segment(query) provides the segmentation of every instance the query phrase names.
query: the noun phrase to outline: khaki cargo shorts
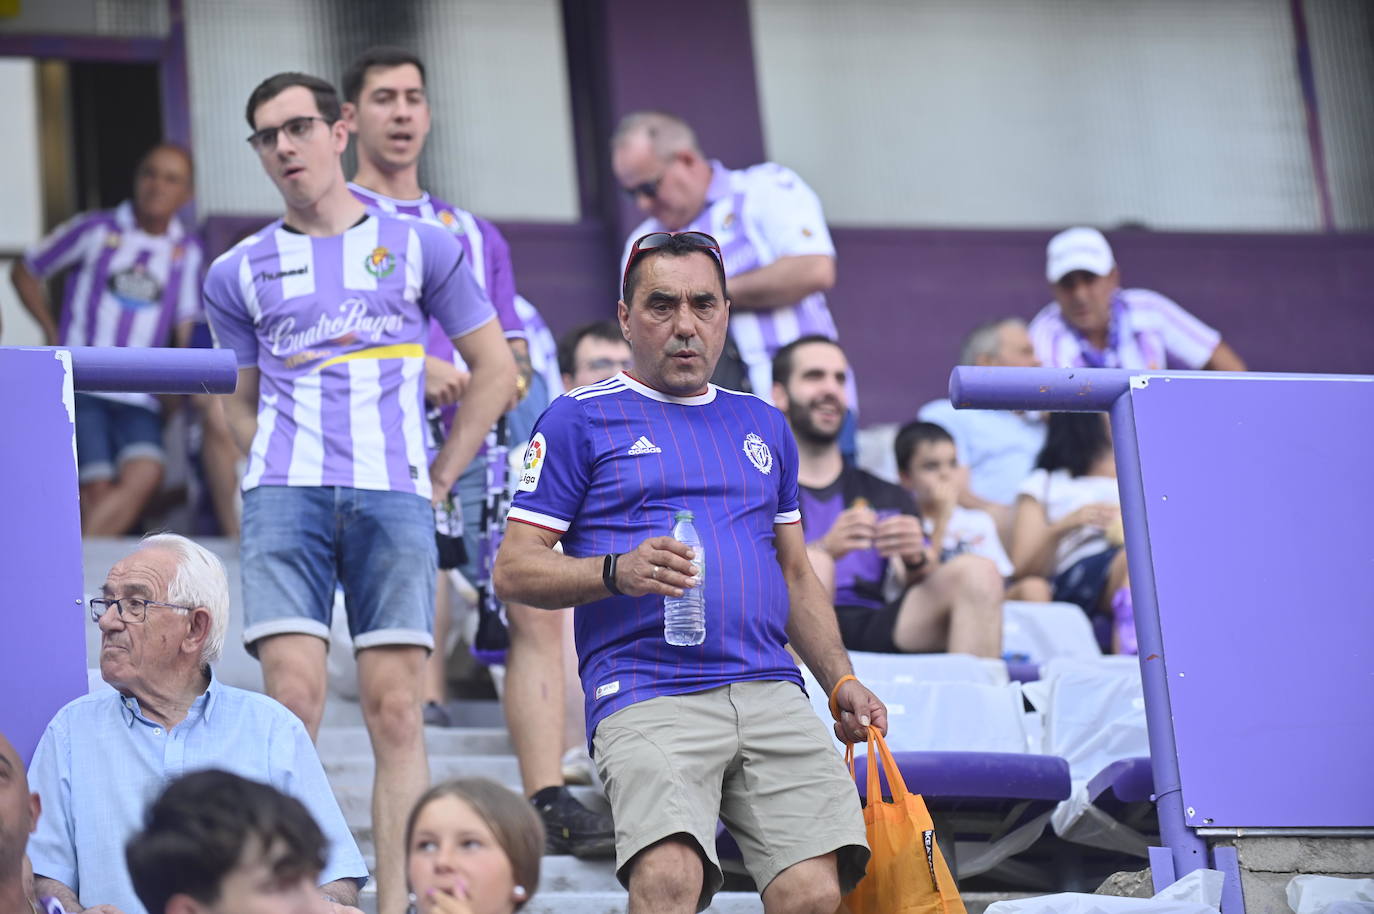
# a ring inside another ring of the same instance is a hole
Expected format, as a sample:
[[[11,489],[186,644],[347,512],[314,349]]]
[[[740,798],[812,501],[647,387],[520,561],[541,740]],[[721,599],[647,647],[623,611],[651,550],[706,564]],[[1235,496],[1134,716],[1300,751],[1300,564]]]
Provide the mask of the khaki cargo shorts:
[[[761,893],[782,870],[801,861],[836,852],[841,890],[846,894],[864,874],[869,857],[859,796],[832,738],[797,684],[784,681],[749,681],[689,694],[656,697],[619,710],[599,723],[593,741],[594,756],[611,805],[615,823],[617,876],[628,889],[631,861],[640,851],[672,835],[686,835],[695,841],[706,865],[699,911],[707,907],[723,881],[716,845],[717,820],[723,820],[741,848],[744,863]]]

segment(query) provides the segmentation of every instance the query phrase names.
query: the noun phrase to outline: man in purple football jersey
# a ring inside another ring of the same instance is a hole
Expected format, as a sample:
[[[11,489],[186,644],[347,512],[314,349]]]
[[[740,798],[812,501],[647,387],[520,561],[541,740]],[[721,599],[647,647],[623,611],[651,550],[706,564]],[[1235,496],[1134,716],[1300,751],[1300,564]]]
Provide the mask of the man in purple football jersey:
[[[200,243],[175,215],[192,194],[192,160],[183,147],[161,143],[144,154],[135,171],[133,198],[110,210],[81,213],[61,225],[16,261],[10,276],[20,300],[41,326],[47,346],[156,347],[186,344],[199,311],[198,289],[204,262]],[[159,399],[149,394],[104,392],[75,394],[76,430],[83,534],[102,536],[121,536],[133,526],[163,479],[162,409]],[[52,312],[41,280],[68,271],[60,317]]]
[[[513,272],[508,245],[494,224],[425,192],[419,184],[419,161],[431,126],[424,67],[418,56],[401,48],[379,47],[364,51],[350,66],[343,79],[345,121],[356,138],[358,169],[349,189],[368,207],[427,219],[443,226],[461,243],[477,279],[492,300],[521,373],[523,395],[532,374],[526,329],[516,310]],[[585,808],[565,787],[561,766],[563,719],[563,618],[519,604],[506,605],[510,636],[503,703],[526,794],[543,816],[550,853],[604,856],[613,852],[613,827],[608,817]],[[482,496],[486,489],[485,467],[478,460],[458,482],[468,560],[460,569],[473,583],[484,583],[478,560]],[[453,348],[444,334],[432,332],[426,360],[426,400],[441,407],[450,404],[449,389],[462,390],[467,366],[455,365]],[[448,600],[441,588],[434,628],[439,649],[430,658],[426,718],[443,723],[444,653]],[[527,430],[537,411],[523,424]]]
[[[226,403],[232,428],[251,456],[244,480],[242,555],[246,645],[261,659],[267,691],[294,711],[316,735],[323,710],[330,614],[336,583],[342,584],[358,663],[362,707],[376,759],[373,809],[379,913],[398,914],[405,908],[404,818],[428,780],[420,711],[421,673],[430,649],[436,563],[432,501],[445,496],[514,392],[516,371],[493,309],[451,237],[431,223],[368,211],[348,190],[340,160],[349,138],[334,87],[317,77],[283,72],[259,84],[248,100],[249,141],[284,200],[285,216],[237,244],[213,263],[205,284],[205,304],[218,344],[236,351],[239,367],[238,389]],[[428,460],[424,434],[424,348],[430,318],[436,318],[471,368],[462,412],[437,458]]]
[[[810,567],[800,525],[796,448],[783,415],[759,398],[708,383],[724,345],[730,311],[718,246],[708,234],[648,234],[632,246],[618,310],[620,329],[631,346],[634,369],[560,396],[541,417],[528,451],[495,571],[499,595],[544,608],[574,605],[577,644],[586,703],[588,739],[613,808],[618,876],[630,891],[630,912],[687,912],[704,909],[723,881],[714,846],[718,818],[730,827],[769,912],[831,912],[864,872],[869,853],[855,787],[803,693],[800,673],[786,646],[789,641],[832,697],[836,734],[848,742],[864,738],[867,724],[886,730],[886,708],[852,674],[830,603]],[[694,647],[673,646],[664,638],[664,600],[700,583],[704,590],[705,641]],[[699,566],[691,549],[667,534],[679,509],[692,511],[705,554]]]

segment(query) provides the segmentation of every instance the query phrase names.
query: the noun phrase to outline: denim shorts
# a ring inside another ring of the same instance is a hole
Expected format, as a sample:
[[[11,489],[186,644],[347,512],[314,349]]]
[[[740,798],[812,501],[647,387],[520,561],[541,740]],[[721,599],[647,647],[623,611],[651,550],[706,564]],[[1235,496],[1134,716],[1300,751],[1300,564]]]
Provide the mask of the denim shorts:
[[[277,634],[310,634],[328,641],[336,584],[342,585],[354,649],[386,645],[414,645],[433,650],[433,618],[437,561],[433,512],[427,499],[408,493],[335,487],[258,486],[244,493],[241,544],[242,583],[245,608],[244,641],[253,655],[255,641]]]
[[[80,484],[116,478],[116,466],[130,459],[143,458],[164,462],[162,439],[162,421],[158,413],[144,407],[77,392],[75,396],[75,432],[78,455]]]

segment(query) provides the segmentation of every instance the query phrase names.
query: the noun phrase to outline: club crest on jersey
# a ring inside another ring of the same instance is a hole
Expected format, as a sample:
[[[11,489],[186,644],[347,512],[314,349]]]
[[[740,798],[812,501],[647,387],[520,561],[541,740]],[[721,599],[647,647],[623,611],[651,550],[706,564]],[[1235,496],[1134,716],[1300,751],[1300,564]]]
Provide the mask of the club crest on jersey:
[[[454,234],[461,235],[465,234],[464,229],[452,212],[447,210],[441,210],[438,214],[439,221]]]
[[[532,492],[536,490],[543,466],[547,457],[547,446],[545,436],[541,432],[536,434],[527,447],[519,487],[520,491]]]
[[[393,254],[385,246],[378,246],[365,258],[364,266],[368,273],[378,279],[386,278],[395,270],[396,260]]]
[[[770,473],[773,463],[771,451],[768,446],[761,437],[754,433],[749,433],[745,438],[743,444],[743,451],[753,465],[762,473],[766,475]]]

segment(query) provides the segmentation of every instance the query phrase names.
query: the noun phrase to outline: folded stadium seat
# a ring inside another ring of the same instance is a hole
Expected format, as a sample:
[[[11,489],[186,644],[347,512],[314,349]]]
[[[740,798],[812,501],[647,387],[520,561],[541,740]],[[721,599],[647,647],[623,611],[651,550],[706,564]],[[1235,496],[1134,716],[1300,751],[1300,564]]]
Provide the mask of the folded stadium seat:
[[[1125,826],[1143,834],[1152,841],[1158,834],[1158,824],[1154,796],[1154,783],[1151,762],[1148,757],[1134,757],[1113,762],[1091,779],[1087,785],[1087,796],[1094,806]]]
[[[1040,675],[1040,667],[1051,660],[1063,657],[1095,658],[1102,655],[1091,624],[1079,606],[1067,603],[1037,603],[1007,600],[1003,605],[1003,649],[1011,679],[1022,682],[1035,681]]]
[[[1147,810],[1131,807],[1143,795],[1148,802],[1148,788],[1141,788],[1139,780],[1121,780],[1122,793],[1135,798],[1118,807],[1107,796],[1099,806],[1090,783],[1123,759],[1148,759],[1149,749],[1138,661],[1132,657],[1103,656],[1095,659],[1061,658],[1045,664],[1043,681],[1023,686],[1026,697],[1043,713],[1043,752],[1067,759],[1073,783],[1070,797],[1055,810],[1050,822],[1056,834],[1063,839],[1104,850],[1145,858],[1148,839],[1134,828],[1113,815],[1120,810],[1135,820],[1148,821]],[[1110,786],[1124,769],[1117,769],[1106,782]]]

